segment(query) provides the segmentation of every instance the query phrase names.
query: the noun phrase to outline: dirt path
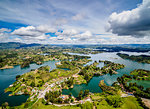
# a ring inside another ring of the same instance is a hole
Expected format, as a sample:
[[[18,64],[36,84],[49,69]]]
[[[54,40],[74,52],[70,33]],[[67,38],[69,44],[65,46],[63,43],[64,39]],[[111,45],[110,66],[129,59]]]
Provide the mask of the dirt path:
[[[150,108],[150,99],[141,98],[145,105],[149,108]]]

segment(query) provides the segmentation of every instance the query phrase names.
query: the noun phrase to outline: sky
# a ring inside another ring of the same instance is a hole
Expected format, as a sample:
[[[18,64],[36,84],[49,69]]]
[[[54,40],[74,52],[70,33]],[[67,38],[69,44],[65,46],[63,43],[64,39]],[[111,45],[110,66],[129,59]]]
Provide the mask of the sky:
[[[31,43],[54,44],[150,44],[150,0],[0,0],[0,42],[14,42]]]

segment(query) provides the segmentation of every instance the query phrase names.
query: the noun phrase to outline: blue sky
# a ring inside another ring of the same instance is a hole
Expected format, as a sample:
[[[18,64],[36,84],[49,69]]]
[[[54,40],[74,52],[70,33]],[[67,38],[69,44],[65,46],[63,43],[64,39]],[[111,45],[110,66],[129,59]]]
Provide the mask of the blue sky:
[[[147,14],[150,13],[150,1],[148,0],[89,0],[0,0],[0,42],[9,42],[11,41],[29,43],[35,43],[58,44],[90,44],[88,43],[95,44],[112,44],[133,43],[150,43],[149,37],[150,29],[150,15]]]

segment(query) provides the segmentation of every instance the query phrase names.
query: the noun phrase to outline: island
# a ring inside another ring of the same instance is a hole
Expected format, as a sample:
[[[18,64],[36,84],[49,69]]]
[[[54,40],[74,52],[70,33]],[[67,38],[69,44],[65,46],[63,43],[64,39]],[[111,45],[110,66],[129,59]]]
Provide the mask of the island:
[[[104,67],[100,69],[97,65],[100,64],[96,61],[92,63],[94,64],[88,65],[85,64],[91,61],[88,56],[84,56],[70,55],[65,55],[70,59],[71,57],[71,60],[64,60],[61,61],[56,63],[56,67],[58,68],[51,71],[49,66],[43,66],[30,72],[26,73],[25,74],[16,76],[16,81],[11,85],[7,88],[6,87],[5,92],[12,92],[9,96],[26,94],[30,95],[30,96],[26,102],[22,105],[21,106],[25,108],[30,108],[41,102],[44,104],[42,105],[61,106],[70,105],[70,103],[76,104],[76,105],[81,103],[82,101],[85,105],[88,101],[92,102],[91,98],[91,94],[93,94],[88,91],[90,90],[81,91],[77,97],[72,96],[72,94],[66,95],[62,95],[62,89],[66,89],[73,88],[74,84],[85,84],[95,75],[100,75],[98,76],[104,75],[107,73],[114,74],[115,70],[120,69],[125,67],[124,65],[107,61],[102,61],[106,64],[105,65]]]
[[[134,61],[136,61],[142,63],[146,63],[150,64],[150,56],[146,55],[137,55],[139,56],[131,55],[131,56],[127,54],[119,53],[117,53],[118,56],[124,59],[128,59]]]
[[[118,77],[117,79],[117,83],[116,81],[115,84],[119,84],[120,87],[121,85],[121,89],[130,95],[135,96],[137,98],[141,105],[142,107],[143,105],[144,109],[150,106],[149,105],[147,102],[150,102],[150,88],[146,88],[146,90],[142,85],[138,85],[135,81],[135,83],[129,82],[132,80],[137,80],[141,81],[146,80],[150,81],[150,73],[149,73],[150,71],[141,69],[138,69],[133,71],[129,74],[131,75],[126,75],[125,73],[122,77]],[[144,102],[145,104],[142,103]],[[144,106],[146,105],[147,107]]]
[[[141,86],[134,83],[128,83],[131,79],[140,80],[149,80],[149,71],[145,70],[139,69],[132,71],[130,75],[124,75],[116,80],[118,81],[109,86],[103,79],[99,83],[99,88],[103,91],[96,93],[91,93],[89,89],[82,90],[77,94],[79,95],[75,97],[72,93],[64,94],[61,92],[65,89],[70,89],[75,88],[75,85],[88,84],[92,78],[108,75],[114,75],[118,74],[117,70],[125,68],[126,66],[122,64],[113,62],[106,60],[102,60],[92,61],[90,55],[84,55],[87,53],[92,52],[85,49],[83,49],[84,53],[83,55],[71,54],[70,52],[72,51],[79,54],[81,49],[63,49],[60,47],[53,48],[43,47],[41,48],[34,48],[11,50],[11,49],[6,52],[6,54],[1,55],[3,65],[12,65],[12,66],[16,65],[20,65],[23,69],[25,67],[30,67],[30,64],[33,63],[40,65],[39,68],[33,69],[30,71],[21,75],[16,75],[16,81],[7,88],[5,89],[5,93],[9,92],[9,96],[14,96],[27,95],[29,96],[26,102],[22,103],[21,105],[12,107],[6,102],[2,104],[2,108],[9,108],[22,109],[26,108],[31,109],[40,109],[44,108],[57,109],[82,109],[86,108],[91,109],[96,108],[94,109],[106,108],[106,109],[110,108],[112,109],[117,108],[126,109],[130,108],[139,109],[137,108],[143,109],[147,109],[148,106],[142,102],[146,102],[149,98],[149,88],[145,89]],[[43,65],[45,62],[50,60],[54,60],[56,67],[52,70],[49,65]],[[10,53],[12,55],[13,53],[17,53],[13,58],[9,57]],[[104,66],[101,68],[97,66],[102,62]],[[16,63],[12,63],[14,59],[18,61]],[[98,53],[93,51],[93,54]],[[11,62],[9,64],[5,61]]]

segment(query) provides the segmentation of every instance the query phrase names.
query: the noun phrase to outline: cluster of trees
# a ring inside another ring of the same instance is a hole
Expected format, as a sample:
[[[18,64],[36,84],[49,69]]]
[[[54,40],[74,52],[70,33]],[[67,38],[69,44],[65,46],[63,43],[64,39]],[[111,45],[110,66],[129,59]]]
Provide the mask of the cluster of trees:
[[[74,78],[72,77],[66,81],[65,80],[65,84],[69,87],[71,87],[74,83]]]
[[[132,80],[132,77],[126,74],[125,74],[122,76],[117,78],[117,81],[121,84],[123,84],[123,86],[127,86],[126,85],[129,80]]]
[[[7,109],[9,105],[8,102],[6,102],[2,104],[2,109]]]
[[[106,101],[107,101],[109,105],[111,105],[116,108],[121,106],[123,104],[123,100],[122,97],[121,97],[118,95],[111,95],[106,97]]]
[[[57,65],[57,68],[67,68],[71,70],[72,70],[76,67],[74,66],[77,66],[77,63],[74,61],[61,61],[61,65]]]
[[[88,65],[82,68],[82,69],[79,74],[84,76],[84,78],[87,82],[88,81],[92,78],[94,74],[97,75],[101,75],[101,73],[107,74],[106,73],[112,74],[116,74],[116,71],[114,70],[120,69],[125,67],[125,65],[116,63],[109,61],[103,61],[99,60],[99,62],[104,62],[105,66],[100,69],[101,68],[97,67],[98,63],[95,61],[92,65]]]
[[[43,104],[46,104],[49,103],[49,102],[54,103],[67,103],[72,102],[75,100],[72,98],[72,94],[70,93],[68,98],[64,99],[60,97],[60,96],[62,92],[60,91],[52,91],[54,92],[50,91],[48,93],[47,92],[45,96],[46,102],[46,103],[45,103],[45,99],[43,102]]]
[[[105,60],[104,63],[106,66],[107,67],[111,67],[112,70],[117,70],[125,67],[125,65],[117,63],[116,63],[109,61]]]
[[[117,53],[117,55],[124,59],[128,59],[139,62],[144,63],[150,63],[150,56],[145,55],[141,55],[137,56],[133,55],[129,56],[131,55],[121,53]]]
[[[132,77],[136,80],[150,80],[150,71],[142,69],[138,69],[133,71],[129,74],[134,76]]]
[[[88,65],[82,68],[79,74],[84,76],[84,78],[87,82],[88,81],[95,75],[93,74],[100,74],[101,70],[98,66],[97,68],[98,63],[96,62],[95,61],[92,65]]]
[[[111,86],[107,86],[104,82],[104,80],[102,80],[99,82],[99,86],[102,90],[104,92],[108,94],[112,95],[116,94],[117,90],[117,89]]]
[[[75,55],[71,55],[67,53],[63,54],[68,57],[69,60],[69,57],[73,57],[74,60],[87,59],[91,58],[89,57],[91,56],[85,56]]]
[[[57,90],[53,92],[51,91],[49,91],[49,92],[45,94],[45,100],[46,98],[47,102],[56,103],[62,103],[63,101],[63,99],[58,97],[60,96],[62,92],[61,91],[57,91]]]
[[[92,78],[94,74],[93,73],[91,70],[93,70],[90,68],[92,67],[88,65],[86,66],[80,71],[79,75],[83,75],[85,80],[88,81]]]
[[[28,66],[32,63],[37,63],[38,65],[39,61],[41,64],[44,60],[44,56],[38,55],[37,56],[29,58],[30,59],[23,59],[23,61],[21,65],[21,68],[28,67],[30,67]]]
[[[30,63],[34,63],[43,62],[44,60],[44,56],[35,54],[39,51],[35,50],[34,52],[32,49],[22,49],[20,50],[1,50],[0,53],[0,68],[5,66],[6,65],[21,65],[21,68],[29,66]],[[27,58],[24,58],[28,56],[30,56],[30,57],[26,59]]]
[[[85,104],[80,104],[81,109],[93,109],[93,103],[92,103],[88,101],[89,102],[83,103]]]
[[[134,95],[138,97],[148,98],[149,100],[150,97],[150,93],[149,95],[150,89],[150,88],[148,88],[145,90],[144,91],[144,87],[140,85],[138,85],[135,83],[129,83],[129,85],[126,83],[133,78],[132,77],[128,75],[124,74],[122,77],[118,77],[117,80],[122,86],[123,84],[123,88],[124,87],[126,91],[131,92],[133,92]]]
[[[22,75],[17,75],[16,77],[16,81],[14,82],[12,87],[5,88],[7,89],[5,90],[6,92],[11,91],[13,95],[14,94],[15,94],[19,91],[24,92],[24,94],[26,94],[30,93],[30,92],[32,89],[32,88],[36,87],[40,87],[46,83],[44,82],[47,82],[51,77],[49,71],[50,67],[48,66],[40,66],[42,67],[38,68],[36,72],[34,74],[33,71],[27,73]],[[30,91],[27,91],[28,86],[32,86],[30,87],[31,90]],[[22,86],[20,85],[25,84]]]
[[[89,94],[89,90],[85,90],[84,92],[81,90],[78,95],[78,100],[84,99],[83,98],[88,96]]]
[[[18,62],[15,61],[18,59],[18,53],[14,52],[7,52],[9,53],[5,52],[4,53],[0,53],[0,68],[5,66],[6,65],[14,65],[12,64],[16,65]],[[1,52],[2,52],[2,51],[1,50]]]
[[[125,67],[125,65],[117,63],[116,63],[109,61],[106,60],[104,61],[99,60],[99,62],[104,62],[105,66],[101,68],[102,72],[102,73],[107,74],[107,73],[112,74],[116,74],[116,71],[115,70],[121,69]]]

